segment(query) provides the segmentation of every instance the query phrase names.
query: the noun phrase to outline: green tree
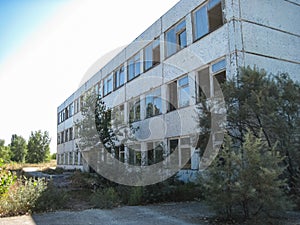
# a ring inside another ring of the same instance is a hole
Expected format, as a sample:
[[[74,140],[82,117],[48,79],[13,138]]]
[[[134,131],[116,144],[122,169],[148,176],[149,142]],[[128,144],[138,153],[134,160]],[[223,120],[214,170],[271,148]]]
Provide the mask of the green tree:
[[[27,145],[26,140],[21,136],[19,136],[15,134],[13,135],[12,135],[10,147],[12,154],[11,159],[12,161],[24,163],[25,162],[25,158],[27,153]]]
[[[284,163],[287,168],[284,174],[288,181],[290,189],[290,193],[299,196],[300,185],[297,181],[300,176],[300,141],[299,137],[300,129],[300,84],[290,78],[288,74],[282,73],[277,75],[267,74],[265,70],[246,68],[242,68],[237,79],[232,79],[225,83],[222,87],[227,109],[227,130],[229,135],[234,139],[244,143],[245,134],[250,130],[254,136],[258,137],[262,130],[262,137],[267,143],[269,148],[276,145],[276,149],[284,159]]]
[[[11,157],[11,151],[9,146],[5,146],[5,141],[0,139],[0,158],[5,162],[9,162]]]
[[[245,134],[243,145],[236,145],[228,135],[226,135],[222,151],[220,151],[219,155],[202,177],[202,181],[204,185],[204,195],[208,203],[217,211],[219,215],[225,215],[227,219],[232,219],[242,211],[245,219],[260,215],[265,216],[274,211],[285,210],[290,206],[289,202],[282,188],[286,186],[285,180],[279,178],[285,169],[279,165],[283,159],[274,148],[269,148],[267,141],[256,137],[251,132]]]
[[[249,217],[255,213],[255,205],[257,214],[261,208],[268,210],[267,206],[258,200],[260,198],[275,208],[280,209],[286,199],[281,197],[280,185],[285,186],[283,180],[287,179],[289,193],[299,199],[300,181],[300,154],[299,150],[300,116],[300,86],[298,82],[292,80],[287,74],[269,75],[263,70],[247,67],[240,70],[238,76],[221,85],[226,104],[227,116],[226,128],[227,138],[224,147],[208,172],[205,182],[209,191],[207,195],[211,197],[210,202],[224,211],[229,219],[239,203],[242,207],[245,217]],[[210,127],[211,119],[209,100],[202,97],[199,106],[199,125],[201,129],[201,133],[198,146],[203,150],[211,131]],[[264,190],[271,191],[274,195],[267,194]],[[269,200],[258,194],[263,193]],[[224,192],[229,193],[224,196]],[[277,200],[274,196],[278,195]],[[260,177],[260,173],[264,178]]]
[[[31,163],[38,163],[48,161],[50,157],[50,144],[51,140],[47,131],[42,132],[40,129],[39,131],[31,132],[31,134],[28,141],[28,149],[26,158],[26,162]]]

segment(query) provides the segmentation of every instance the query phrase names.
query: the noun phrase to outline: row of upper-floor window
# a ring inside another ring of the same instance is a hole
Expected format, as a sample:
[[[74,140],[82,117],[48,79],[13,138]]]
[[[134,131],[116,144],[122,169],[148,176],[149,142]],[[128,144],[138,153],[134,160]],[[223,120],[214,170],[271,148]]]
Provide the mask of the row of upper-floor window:
[[[137,53],[127,61],[127,70],[125,69],[125,65],[123,64],[110,74],[94,86],[96,92],[99,96],[104,97],[125,84],[126,80],[129,81],[140,75],[144,69],[144,73],[160,63],[161,56],[160,51],[160,40],[156,38],[143,49],[143,63],[141,60],[141,52]],[[196,41],[220,27],[224,24],[221,0],[209,0],[196,9],[192,12],[193,22],[193,39]],[[171,56],[187,46],[186,20],[182,19],[165,32],[165,56],[166,58]],[[81,96],[64,109],[58,114],[58,124],[69,118],[80,111],[83,101],[83,96]],[[127,72],[127,80],[125,76],[126,70]]]
[[[165,103],[166,113],[191,105],[191,86],[194,85],[195,89],[196,102],[197,104],[204,93],[208,97],[215,95],[218,90],[217,84],[223,84],[226,80],[226,73],[225,68],[226,66],[225,59],[223,59],[209,66],[208,66],[197,71],[193,83],[187,74],[168,83],[166,90],[167,92],[166,99],[162,99],[161,94],[161,87],[155,89],[142,96],[144,97],[139,96],[127,102],[117,106],[112,109],[113,125],[117,126],[127,121],[131,123],[159,115],[163,113],[163,105]],[[74,126],[57,133],[57,144],[61,144],[78,138],[78,129]],[[125,104],[127,104],[127,117],[125,121]]]

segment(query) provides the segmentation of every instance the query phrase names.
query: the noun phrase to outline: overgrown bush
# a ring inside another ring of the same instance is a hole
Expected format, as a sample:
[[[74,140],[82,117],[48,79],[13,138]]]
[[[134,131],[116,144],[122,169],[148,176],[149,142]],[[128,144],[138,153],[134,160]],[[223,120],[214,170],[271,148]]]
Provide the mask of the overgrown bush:
[[[32,211],[36,204],[37,199],[38,199],[46,188],[46,181],[43,179],[38,179],[30,178],[28,179],[24,177],[19,179],[14,183],[10,186],[7,192],[1,196],[0,203],[0,216],[8,216],[19,215],[27,213]]]
[[[14,184],[17,179],[16,175],[10,171],[3,169],[0,168],[0,197],[1,197],[9,190],[10,186]]]
[[[63,208],[66,204],[68,202],[69,196],[66,190],[61,189],[57,190],[59,189],[54,185],[52,181],[48,182],[47,187],[40,195],[36,201],[33,211],[37,212],[41,212],[52,211]]]
[[[119,205],[120,201],[118,194],[113,187],[109,187],[111,188],[100,189],[93,193],[90,198],[90,202],[95,205],[95,207],[103,209],[104,208],[109,209],[115,207]]]

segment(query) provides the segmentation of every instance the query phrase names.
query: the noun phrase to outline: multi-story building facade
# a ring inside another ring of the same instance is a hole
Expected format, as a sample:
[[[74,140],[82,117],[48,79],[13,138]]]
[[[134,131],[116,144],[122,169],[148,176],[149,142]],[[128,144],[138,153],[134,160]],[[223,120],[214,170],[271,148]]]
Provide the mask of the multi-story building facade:
[[[242,66],[256,66],[272,73],[287,72],[296,80],[300,69],[300,12],[300,0],[181,0],[172,8],[130,44],[123,49],[58,107],[57,146],[57,165],[66,169],[75,169],[88,170],[88,166],[82,156],[81,152],[76,143],[75,121],[82,119],[81,108],[85,94],[93,88],[102,98],[106,105],[119,111],[123,122],[138,123],[141,129],[140,133],[142,137],[147,131],[143,127],[151,128],[151,135],[140,139],[138,146],[145,154],[131,153],[126,146],[117,151],[118,159],[123,162],[138,165],[148,165],[149,161],[162,159],[178,148],[178,164],[184,164],[183,169],[180,173],[190,175],[199,168],[199,158],[197,146],[192,143],[193,136],[197,127],[194,117],[198,97],[201,92],[198,88],[199,84],[208,97],[215,96],[216,82],[222,82],[231,77],[237,76],[238,69]],[[184,154],[191,156],[191,160],[187,162],[179,162]]]

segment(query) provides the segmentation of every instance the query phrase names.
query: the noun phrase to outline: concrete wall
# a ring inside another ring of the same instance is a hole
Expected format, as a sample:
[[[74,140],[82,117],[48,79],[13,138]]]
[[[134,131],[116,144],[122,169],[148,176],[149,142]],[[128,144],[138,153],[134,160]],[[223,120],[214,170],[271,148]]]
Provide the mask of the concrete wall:
[[[162,100],[166,100],[168,93],[168,84],[184,75],[189,75],[190,91],[190,105],[175,112],[166,113],[167,105],[163,104],[162,115],[141,121],[140,125],[147,128],[150,124],[157,132],[153,132],[152,140],[161,140],[162,136],[166,138],[193,134],[197,128],[195,124],[195,81],[198,70],[207,67],[211,68],[212,64],[222,59],[226,59],[226,76],[230,78],[236,76],[240,66],[255,65],[272,73],[287,72],[295,79],[300,80],[298,73],[300,69],[300,26],[296,26],[300,20],[299,8],[300,10],[299,0],[255,0],[251,1],[245,0],[224,0],[223,11],[226,23],[221,27],[197,41],[193,41],[193,11],[199,6],[208,2],[204,0],[182,0],[159,19],[97,72],[88,80],[58,108],[58,112],[62,110],[92,87],[102,79],[109,75],[122,64],[127,65],[127,60],[138,53],[143,62],[143,48],[157,37],[161,42],[161,63],[145,73],[141,65],[141,75],[103,98],[109,108],[125,103],[125,117],[128,117],[128,101],[137,97],[141,98],[141,104],[144,104],[144,98],[149,91],[160,88]],[[165,59],[164,32],[182,19],[186,19],[187,47]],[[82,118],[79,113],[58,125],[58,132],[73,126],[75,121]],[[58,154],[70,151],[75,151],[75,141],[58,145]],[[199,157],[195,154],[192,159],[192,169],[198,169]],[[148,129],[141,128],[139,136],[143,137],[147,136]],[[184,121],[185,126],[178,125],[178,120]],[[183,172],[181,173],[193,177],[193,173]],[[212,75],[209,81],[212,85]],[[142,143],[143,150],[146,145]]]

